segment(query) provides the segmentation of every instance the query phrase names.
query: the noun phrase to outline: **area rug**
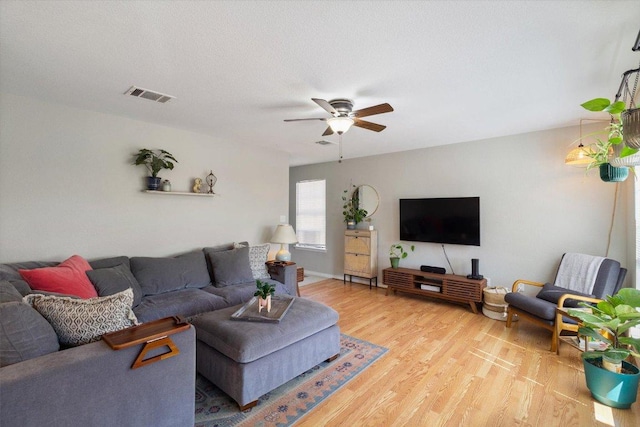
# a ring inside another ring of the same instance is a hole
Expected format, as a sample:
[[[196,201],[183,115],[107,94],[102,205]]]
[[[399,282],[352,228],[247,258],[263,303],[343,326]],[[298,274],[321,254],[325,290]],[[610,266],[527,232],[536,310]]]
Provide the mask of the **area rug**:
[[[245,411],[240,411],[235,401],[199,374],[196,380],[195,427],[254,426],[258,427],[277,426],[290,426],[337,390],[363,371],[386,352],[386,348],[346,335],[342,334],[340,356],[332,362],[323,362],[260,398],[256,406]]]

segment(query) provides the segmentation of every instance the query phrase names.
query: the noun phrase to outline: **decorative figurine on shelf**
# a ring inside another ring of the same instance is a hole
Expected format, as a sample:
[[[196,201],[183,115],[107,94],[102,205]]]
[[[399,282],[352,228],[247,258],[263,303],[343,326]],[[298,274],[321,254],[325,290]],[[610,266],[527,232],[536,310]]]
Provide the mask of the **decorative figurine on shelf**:
[[[195,178],[194,182],[193,191],[195,193],[200,193],[201,191],[202,182],[201,178]]]
[[[170,192],[171,190],[171,184],[169,180],[165,180],[163,181],[162,190],[165,192]]]
[[[217,177],[213,174],[212,169],[210,173],[206,178],[206,181],[209,187],[208,194],[215,194],[213,190],[213,188],[215,184],[217,181]]]

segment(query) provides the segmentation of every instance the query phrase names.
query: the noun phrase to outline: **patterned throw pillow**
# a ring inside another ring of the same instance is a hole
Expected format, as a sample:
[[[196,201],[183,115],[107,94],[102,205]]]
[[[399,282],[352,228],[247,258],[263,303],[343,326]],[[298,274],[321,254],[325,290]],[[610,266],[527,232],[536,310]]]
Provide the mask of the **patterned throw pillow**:
[[[249,246],[249,258],[251,271],[254,279],[269,279],[270,277],[267,268],[265,264],[267,260],[269,249],[270,251],[270,244],[269,243],[261,245],[255,246]]]
[[[80,299],[32,294],[24,297],[23,301],[32,306],[49,322],[55,331],[61,344],[75,346],[99,340],[103,334],[116,331],[136,325],[138,321],[131,308],[133,300],[133,293],[131,288],[113,295],[88,299]]]

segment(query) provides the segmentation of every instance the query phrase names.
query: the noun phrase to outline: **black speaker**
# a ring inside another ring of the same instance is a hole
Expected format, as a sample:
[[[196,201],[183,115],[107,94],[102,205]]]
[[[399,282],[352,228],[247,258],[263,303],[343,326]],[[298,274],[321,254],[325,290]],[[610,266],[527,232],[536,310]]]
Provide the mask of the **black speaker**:
[[[479,274],[479,259],[472,259],[472,274],[468,275],[467,278],[472,279],[479,280],[483,279],[483,276]]]
[[[422,265],[420,268],[421,271],[439,274],[443,274],[447,273],[445,268],[432,266]]]

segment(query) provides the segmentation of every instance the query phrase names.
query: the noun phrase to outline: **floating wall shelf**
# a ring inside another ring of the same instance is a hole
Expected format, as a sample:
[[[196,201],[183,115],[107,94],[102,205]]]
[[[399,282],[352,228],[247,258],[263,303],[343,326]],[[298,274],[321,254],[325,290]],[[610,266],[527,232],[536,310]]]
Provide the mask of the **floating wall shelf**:
[[[169,191],[147,190],[142,190],[143,192],[152,194],[171,195],[197,196],[209,197],[213,197],[217,194],[203,193],[183,192],[173,191]]]

